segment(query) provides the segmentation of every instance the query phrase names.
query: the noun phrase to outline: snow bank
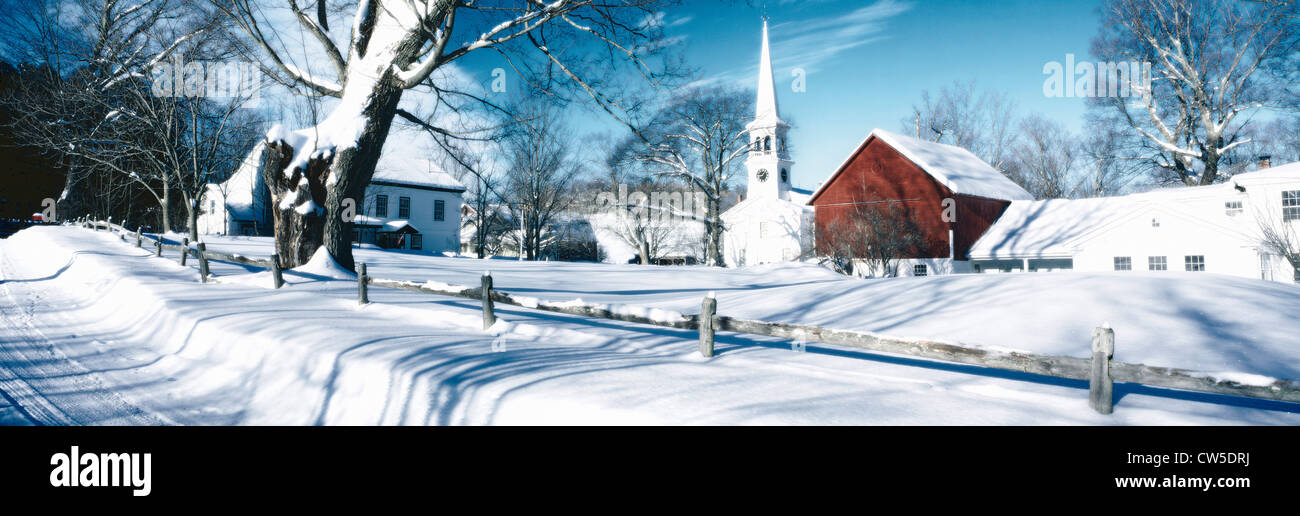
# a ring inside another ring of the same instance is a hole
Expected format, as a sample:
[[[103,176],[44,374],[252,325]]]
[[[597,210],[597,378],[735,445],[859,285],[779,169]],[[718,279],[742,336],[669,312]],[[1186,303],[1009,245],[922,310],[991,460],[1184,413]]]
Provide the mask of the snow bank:
[[[789,341],[719,334],[716,358],[700,359],[695,333],[500,306],[498,324],[484,332],[477,302],[390,289],[372,289],[372,305],[357,307],[353,283],[308,280],[277,291],[232,284],[200,284],[195,269],[178,266],[173,251],[161,259],[107,234],[66,227],[30,228],[0,243],[4,312],[19,311],[52,338],[51,344],[90,367],[119,352],[122,360],[97,368],[97,377],[142,408],[186,424],[1298,424],[1300,414],[1253,404],[1237,406],[1133,392],[1124,395],[1112,417],[1088,410],[1086,388],[1021,380],[1013,373],[981,374],[974,368],[957,370],[809,343],[805,352],[791,352]],[[1212,280],[1199,298],[1175,287],[1179,282],[1149,284],[1131,275],[1115,281],[1066,275],[989,278],[921,278],[884,281],[799,279],[796,268],[738,271],[699,267],[670,268],[581,264],[523,264],[493,263],[496,286],[552,299],[575,298],[611,305],[637,304],[672,312],[694,309],[709,291],[716,291],[721,313],[755,319],[809,323],[896,335],[1002,335],[1002,339],[953,338],[1035,351],[1087,349],[1093,321],[1111,321],[1117,332],[1117,359],[1127,352],[1151,365],[1215,364],[1213,377],[1241,379],[1234,371],[1263,376],[1295,366],[1295,323],[1287,312],[1273,317],[1257,308],[1291,302],[1296,294],[1231,280]],[[482,262],[359,250],[378,276],[472,284],[482,273]],[[210,247],[257,256],[268,255],[269,239],[209,240]],[[1146,295],[1102,314],[1107,303],[1086,302],[1088,281],[1105,291],[1096,297],[1107,302],[1141,291]],[[228,279],[247,269],[215,261],[216,274]],[[1166,338],[1152,341],[1140,332],[1143,324]],[[1249,334],[1246,345],[1224,337]],[[1237,317],[1256,310],[1256,322]],[[1222,311],[1237,302],[1251,308]]]
[[[341,266],[328,252],[325,247],[321,247],[315,252],[310,260],[305,264],[290,270],[302,273],[309,274],[333,279],[348,280],[356,280],[357,274]]]

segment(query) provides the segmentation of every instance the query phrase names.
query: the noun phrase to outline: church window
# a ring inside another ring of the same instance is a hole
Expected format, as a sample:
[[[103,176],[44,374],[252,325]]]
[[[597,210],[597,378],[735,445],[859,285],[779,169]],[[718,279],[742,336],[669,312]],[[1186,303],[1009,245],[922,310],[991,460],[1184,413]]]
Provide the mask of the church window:
[[[761,138],[756,137],[753,144],[753,151],[757,152],[762,150],[761,149]]]
[[[780,174],[780,178],[782,183],[788,183],[789,181],[788,173],[788,169],[787,169],[782,168]]]
[[[767,238],[769,231],[769,222],[760,222],[759,229],[759,238]]]
[[[771,151],[771,137],[769,136],[764,138],[764,151]]]

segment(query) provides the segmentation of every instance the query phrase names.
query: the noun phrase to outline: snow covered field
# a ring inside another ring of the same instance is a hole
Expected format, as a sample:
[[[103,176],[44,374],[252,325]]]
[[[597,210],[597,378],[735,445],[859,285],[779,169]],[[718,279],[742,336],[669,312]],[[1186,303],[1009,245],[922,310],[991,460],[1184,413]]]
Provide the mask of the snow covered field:
[[[224,283],[200,285],[195,267],[180,268],[172,251],[160,259],[110,234],[69,227],[30,228],[0,243],[0,308],[0,423],[153,424],[1300,424],[1300,405],[1118,385],[1115,415],[1101,416],[1087,408],[1087,384],[812,344],[797,354],[783,341],[720,333],[717,358],[700,358],[694,333],[499,306],[501,336],[483,332],[477,302],[373,287],[369,307],[355,306],[355,282],[287,272],[285,289],[271,290],[269,273],[214,261],[212,270]],[[471,285],[489,268],[499,290],[549,300],[636,304],[691,313],[709,291],[716,291],[722,315],[811,324],[1062,355],[1087,356],[1092,327],[1108,321],[1117,331],[1116,360],[1207,371],[1226,376],[1256,375],[1300,379],[1300,324],[1294,318],[1300,287],[1220,276],[1182,273],[995,275],[863,280],[844,278],[814,267],[789,265],[730,270],[447,258],[367,249],[356,252],[374,277]],[[208,238],[209,249],[261,257],[272,254],[268,238]]]

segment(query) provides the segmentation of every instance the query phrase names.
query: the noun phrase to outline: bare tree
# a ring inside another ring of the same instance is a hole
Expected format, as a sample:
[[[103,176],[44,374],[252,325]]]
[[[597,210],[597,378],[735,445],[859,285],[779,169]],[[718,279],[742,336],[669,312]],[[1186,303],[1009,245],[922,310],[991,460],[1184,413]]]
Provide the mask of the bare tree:
[[[1039,199],[1065,198],[1076,194],[1078,181],[1075,168],[1080,156],[1079,146],[1075,142],[1076,137],[1060,124],[1034,114],[1021,120],[1019,124],[1020,140],[1011,153],[1013,157],[1007,168],[1007,175]]]
[[[1288,214],[1285,207],[1279,210],[1274,210],[1269,207],[1257,208],[1255,216],[1260,233],[1260,246],[1270,254],[1282,257],[1290,264],[1295,272],[1295,280],[1300,283],[1300,235],[1296,227],[1300,222],[1300,207],[1291,207],[1292,213]],[[1300,199],[1295,199],[1296,206],[1300,206]]]
[[[502,181],[489,163],[481,155],[468,152],[460,145],[449,141],[447,154],[442,166],[466,187],[464,199],[468,212],[461,222],[462,228],[473,228],[472,244],[476,256],[482,260],[492,249],[491,241],[504,231],[503,222],[496,209],[501,199],[500,189]]]
[[[62,213],[85,211],[79,204],[105,199],[110,203],[113,195],[128,184],[144,187],[158,202],[163,230],[170,229],[171,186],[165,177],[142,174],[130,169],[145,156],[117,146],[115,135],[143,133],[142,125],[125,105],[142,87],[147,89],[148,72],[209,26],[195,21],[175,0],[128,2],[117,0],[37,0],[10,5],[0,29],[10,53],[33,65],[44,75],[7,102],[21,104],[26,115],[17,120],[17,127],[29,146],[39,148],[60,161],[68,172],[60,199]],[[120,173],[118,178],[105,176]]]
[[[1132,139],[1124,135],[1122,131],[1112,125],[1091,125],[1087,130],[1089,136],[1083,139],[1078,148],[1080,162],[1078,166],[1080,178],[1077,191],[1078,197],[1104,197],[1118,194],[1130,184],[1141,172],[1142,159],[1133,153]]]
[[[569,189],[580,172],[573,156],[571,141],[554,108],[538,104],[518,109],[526,115],[526,122],[512,127],[503,140],[503,145],[508,161],[508,169],[504,176],[503,193],[513,219],[520,227],[521,254],[528,260],[537,260],[552,226],[574,200]]]
[[[298,67],[273,32],[261,8],[248,0],[211,0],[237,22],[267,68],[306,95],[322,95],[342,99],[316,126],[296,131],[280,128],[267,135],[277,157],[271,165],[284,173],[264,174],[280,209],[276,209],[277,247],[290,266],[305,262],[322,244],[343,267],[353,267],[349,228],[341,216],[344,199],[359,199],[370,181],[404,90],[426,87],[440,95],[488,102],[470,92],[446,89],[434,72],[476,51],[493,48],[503,55],[525,82],[557,96],[568,88],[586,93],[602,109],[627,122],[635,106],[624,101],[628,88],[617,88],[606,78],[617,77],[622,65],[654,84],[665,76],[651,56],[668,51],[661,45],[644,44],[661,37],[660,25],[643,22],[664,2],[655,0],[624,0],[612,3],[583,0],[478,2],[461,0],[360,0],[349,23],[328,19],[329,9],[307,12],[294,0],[285,0],[286,7],[326,57],[329,72],[318,74]],[[346,42],[337,45],[326,26],[353,28]]]
[[[914,256],[925,244],[920,231],[906,206],[897,202],[879,202],[865,201],[854,205],[841,207],[845,212],[842,216],[834,218],[819,237],[822,247],[821,251],[835,270],[844,274],[879,277],[898,277],[900,260]]]
[[[1015,103],[1003,92],[980,90],[974,81],[965,83],[955,82],[949,86],[942,87],[936,96],[923,90],[921,102],[913,106],[913,118],[902,121],[904,132],[926,140],[958,146],[968,150],[997,169],[1002,170],[1010,159],[1016,138]]]
[[[1103,62],[1151,63],[1150,77],[1110,70],[1097,74],[1097,81],[1117,81],[1134,95],[1109,94],[1094,99],[1095,104],[1111,112],[1116,123],[1124,125],[1143,138],[1150,161],[1164,181],[1192,185],[1211,185],[1223,176],[1221,165],[1233,150],[1250,142],[1242,133],[1253,115],[1263,109],[1282,107],[1287,102],[1286,85],[1271,72],[1300,50],[1300,34],[1293,30],[1296,2],[1245,2],[1237,0],[1109,0],[1102,8],[1102,32],[1093,41],[1092,55]]]
[[[636,158],[655,168],[657,174],[677,178],[693,189],[703,193],[706,203],[704,222],[706,227],[707,263],[713,266],[724,266],[721,242],[724,225],[721,218],[723,197],[730,187],[731,178],[741,160],[750,150],[746,124],[753,111],[753,96],[744,92],[714,87],[687,91],[679,95],[642,131],[636,133],[641,147],[635,152]]]

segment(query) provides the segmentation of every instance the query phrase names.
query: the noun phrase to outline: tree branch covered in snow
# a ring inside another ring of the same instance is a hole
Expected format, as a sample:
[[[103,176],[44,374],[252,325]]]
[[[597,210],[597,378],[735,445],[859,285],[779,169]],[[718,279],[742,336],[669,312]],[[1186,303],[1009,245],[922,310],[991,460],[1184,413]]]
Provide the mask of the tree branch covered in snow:
[[[1223,164],[1232,151],[1251,142],[1245,132],[1253,116],[1261,110],[1295,108],[1296,99],[1287,97],[1287,80],[1279,79],[1278,68],[1294,61],[1300,49],[1300,35],[1294,30],[1297,2],[1246,2],[1238,0],[1111,0],[1102,7],[1102,31],[1093,43],[1093,56],[1105,62],[1150,63],[1150,77],[1123,75],[1119,80],[1134,93],[1132,97],[1113,95],[1093,99],[1096,105],[1141,138],[1150,150],[1150,161],[1167,180],[1190,185],[1212,184],[1225,176]],[[1098,81],[1113,78],[1099,75]]]

